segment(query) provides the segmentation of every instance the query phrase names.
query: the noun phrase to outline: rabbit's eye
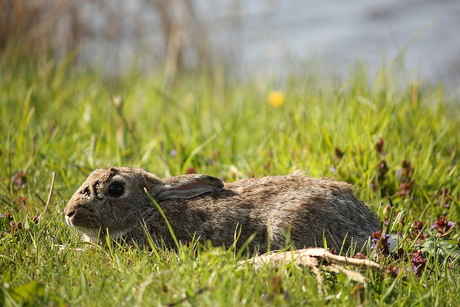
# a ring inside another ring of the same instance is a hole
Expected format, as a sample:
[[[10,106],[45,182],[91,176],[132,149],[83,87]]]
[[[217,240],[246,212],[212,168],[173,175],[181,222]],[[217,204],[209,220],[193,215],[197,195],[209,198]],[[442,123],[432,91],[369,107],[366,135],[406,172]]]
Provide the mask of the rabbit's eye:
[[[113,183],[109,186],[108,191],[108,193],[112,196],[118,197],[124,194],[125,190],[122,184],[118,183]]]

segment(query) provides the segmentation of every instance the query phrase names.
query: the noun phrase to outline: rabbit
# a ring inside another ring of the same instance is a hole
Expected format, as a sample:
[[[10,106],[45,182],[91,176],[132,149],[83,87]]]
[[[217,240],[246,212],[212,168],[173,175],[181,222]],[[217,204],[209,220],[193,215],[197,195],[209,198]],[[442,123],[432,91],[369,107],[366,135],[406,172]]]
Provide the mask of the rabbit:
[[[104,242],[107,236],[133,245],[148,247],[150,243],[163,244],[174,248],[176,244],[168,228],[168,220],[178,242],[182,244],[191,242],[194,238],[204,242],[208,241],[214,246],[242,248],[247,241],[249,250],[259,253],[286,248],[287,241],[293,243],[295,248],[326,247],[337,251],[348,250],[354,243],[357,249],[366,245],[372,233],[379,230],[380,223],[366,204],[357,198],[349,184],[329,178],[311,178],[299,171],[283,176],[272,176],[244,179],[231,183],[224,183],[219,179],[206,175],[184,175],[162,179],[140,168],[121,167],[94,170],[71,198],[64,210],[66,223],[82,232],[86,241],[95,242]],[[167,221],[158,209],[157,205],[162,209]],[[149,196],[156,201],[156,206]]]

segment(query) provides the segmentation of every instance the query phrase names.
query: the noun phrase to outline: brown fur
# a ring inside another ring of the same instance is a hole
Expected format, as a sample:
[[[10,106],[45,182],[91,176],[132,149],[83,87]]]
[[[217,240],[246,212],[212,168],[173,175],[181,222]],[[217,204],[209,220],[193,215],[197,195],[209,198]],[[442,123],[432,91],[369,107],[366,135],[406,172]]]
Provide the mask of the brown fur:
[[[192,241],[193,236],[203,241],[209,241],[215,246],[231,246],[238,236],[236,247],[240,246],[254,235],[249,245],[250,249],[264,252],[270,249],[274,250],[284,248],[287,232],[297,248],[322,246],[325,238],[329,248],[340,250],[343,242],[345,249],[349,248],[352,237],[359,247],[363,246],[371,234],[379,229],[379,223],[375,216],[365,204],[355,196],[350,186],[346,183],[329,178],[311,178],[297,172],[284,176],[271,176],[260,178],[250,178],[223,184],[219,179],[204,175],[187,175],[161,179],[141,169],[125,167],[100,169],[93,171],[68,203],[65,209],[66,220],[68,224],[83,232],[87,240],[95,242],[102,239],[108,231],[111,238],[120,238],[129,243],[135,243],[141,246],[147,245],[146,229],[156,244],[162,241],[170,246],[174,246],[174,242],[163,217],[144,191],[144,187],[161,207],[173,229],[178,240],[183,243]],[[125,187],[123,195],[116,197],[108,193],[108,188],[115,180]]]

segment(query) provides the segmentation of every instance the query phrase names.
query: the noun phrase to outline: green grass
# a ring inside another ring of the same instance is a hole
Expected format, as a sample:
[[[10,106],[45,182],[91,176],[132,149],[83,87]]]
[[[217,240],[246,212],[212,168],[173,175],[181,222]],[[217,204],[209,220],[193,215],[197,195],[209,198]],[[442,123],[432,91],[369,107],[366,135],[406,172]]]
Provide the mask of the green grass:
[[[459,101],[443,94],[442,88],[432,88],[420,80],[397,78],[385,70],[372,78],[357,68],[343,85],[315,79],[314,74],[289,76],[279,89],[285,94],[285,103],[277,109],[267,104],[266,97],[278,82],[277,76],[263,80],[247,78],[244,82],[228,77],[220,69],[203,73],[183,73],[172,85],[165,87],[160,75],[144,76],[130,72],[117,81],[106,81],[99,73],[78,71],[66,62],[59,65],[50,60],[36,63],[4,54],[0,60],[0,214],[11,213],[15,227],[6,216],[0,219],[0,302],[7,306],[158,306],[168,304],[190,306],[355,306],[363,300],[365,306],[457,306],[460,286],[457,239],[458,229],[442,238],[436,238],[436,230],[430,227],[444,213],[449,221],[460,222],[459,150],[460,122]],[[410,257],[394,260],[380,256],[376,259],[385,266],[391,265],[403,271],[398,276],[367,270],[361,272],[370,280],[361,286],[343,276],[325,272],[322,293],[318,293],[315,275],[308,269],[291,264],[278,269],[268,267],[258,270],[237,263],[236,251],[219,248],[184,246],[177,250],[143,250],[121,246],[102,247],[81,243],[79,234],[65,225],[63,211],[67,201],[92,169],[112,165],[127,165],[145,168],[160,176],[178,175],[193,170],[233,181],[248,176],[280,175],[299,169],[307,170],[311,176],[332,176],[353,184],[361,198],[370,204],[382,221],[390,214],[387,207],[391,204],[393,218],[402,210],[405,218],[390,223],[405,239],[401,246],[407,253],[423,249],[427,265],[418,275],[412,274]],[[429,245],[417,246],[417,240],[409,234],[415,220],[422,220]],[[53,195],[47,211],[45,209],[53,171],[57,174]],[[112,99],[119,94],[123,99],[123,108],[118,110]],[[379,137],[385,141],[383,152],[375,150]],[[37,225],[31,219],[41,215]]]

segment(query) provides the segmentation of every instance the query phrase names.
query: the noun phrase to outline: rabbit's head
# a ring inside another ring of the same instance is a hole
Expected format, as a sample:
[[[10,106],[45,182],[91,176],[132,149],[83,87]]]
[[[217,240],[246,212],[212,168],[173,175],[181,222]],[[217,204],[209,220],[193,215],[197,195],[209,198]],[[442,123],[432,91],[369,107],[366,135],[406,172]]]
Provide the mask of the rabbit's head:
[[[205,193],[222,190],[224,185],[221,180],[207,175],[186,175],[162,179],[141,169],[126,167],[111,167],[107,169],[98,169],[92,172],[71,198],[64,211],[66,223],[84,233],[86,240],[96,242],[108,233],[111,238],[121,237],[135,227],[139,227],[141,221],[145,218],[145,214],[154,206],[146,191],[158,202],[168,199],[177,198],[191,198]]]

